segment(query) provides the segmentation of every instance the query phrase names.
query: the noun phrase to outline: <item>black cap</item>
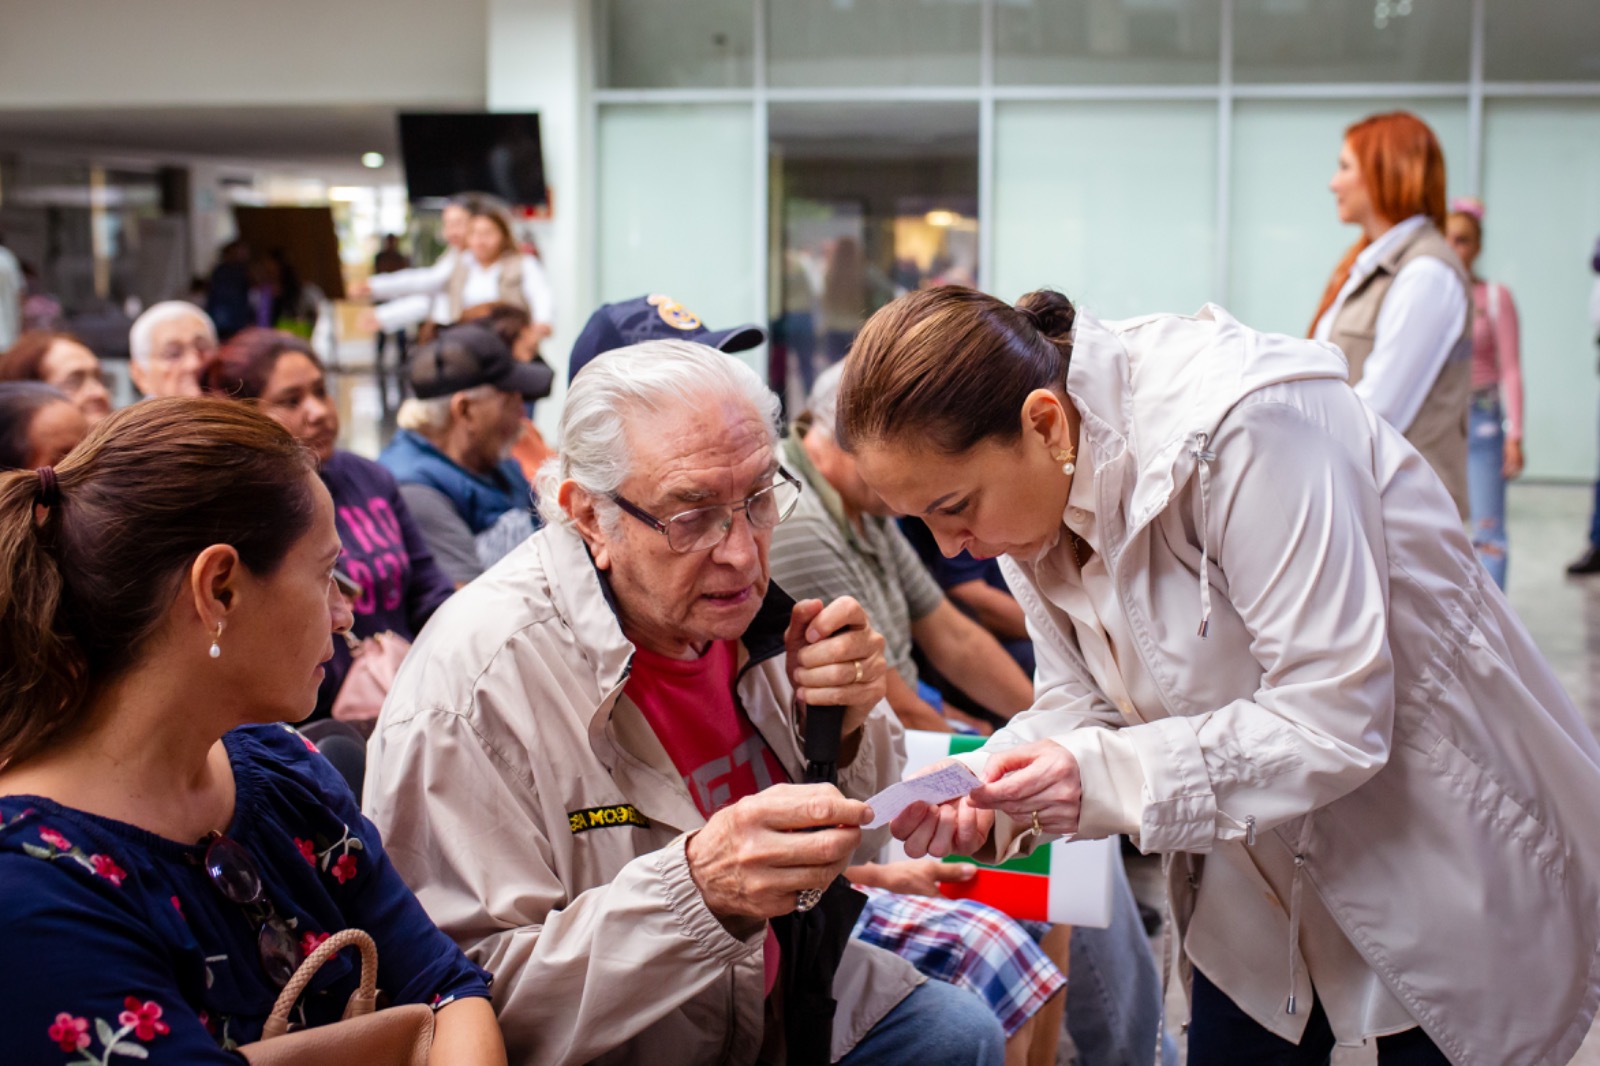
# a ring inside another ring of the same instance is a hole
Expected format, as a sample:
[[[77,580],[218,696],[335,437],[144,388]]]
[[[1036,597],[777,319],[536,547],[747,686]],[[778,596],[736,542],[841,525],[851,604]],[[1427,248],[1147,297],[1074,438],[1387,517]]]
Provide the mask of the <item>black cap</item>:
[[[554,372],[543,362],[517,362],[501,338],[486,327],[475,324],[462,324],[445,329],[431,342],[418,348],[409,360],[409,378],[414,394],[421,399],[438,398],[483,385],[490,385],[503,391],[516,393],[531,401],[549,396]]]
[[[677,339],[693,341],[729,353],[741,352],[755,347],[767,340],[765,331],[755,324],[717,331],[707,329],[696,315],[671,298],[663,295],[651,295],[601,306],[589,319],[573,346],[569,361],[569,382],[588,363],[604,352],[650,340]]]

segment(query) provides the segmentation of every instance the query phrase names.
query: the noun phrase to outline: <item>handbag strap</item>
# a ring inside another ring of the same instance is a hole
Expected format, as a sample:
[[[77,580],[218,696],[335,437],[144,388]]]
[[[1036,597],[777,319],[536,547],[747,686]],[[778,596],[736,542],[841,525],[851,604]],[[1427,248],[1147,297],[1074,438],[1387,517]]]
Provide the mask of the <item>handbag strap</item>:
[[[363,930],[352,928],[331,935],[318,946],[301,964],[282,990],[263,1027],[262,1040],[284,1035],[288,1030],[289,1015],[301,994],[323,964],[347,946],[358,947],[361,957],[360,987],[351,995],[345,1013],[346,1019],[371,1013],[375,1007],[378,964],[376,945],[370,935]]]

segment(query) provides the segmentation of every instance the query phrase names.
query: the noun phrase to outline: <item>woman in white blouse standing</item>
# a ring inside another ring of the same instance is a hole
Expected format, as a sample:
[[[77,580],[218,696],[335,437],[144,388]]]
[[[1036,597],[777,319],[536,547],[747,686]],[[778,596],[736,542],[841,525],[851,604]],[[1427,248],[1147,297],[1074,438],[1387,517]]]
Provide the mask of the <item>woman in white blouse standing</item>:
[[[383,298],[409,296],[412,301],[395,301],[396,311],[386,317],[387,308],[379,308],[375,321],[387,330],[411,324],[430,313],[439,326],[459,322],[465,309],[485,304],[509,304],[529,312],[540,341],[553,331],[554,295],[539,258],[520,251],[509,210],[493,198],[480,194],[467,194],[452,201],[445,211],[454,213],[460,243],[431,267],[372,279],[366,291]],[[421,304],[423,315],[411,314],[412,302],[421,297],[433,299]]]
[[[1469,278],[1443,234],[1446,218],[1446,173],[1442,151],[1430,127],[1408,111],[1372,115],[1348,128],[1330,184],[1340,221],[1361,227],[1362,233],[1333,272],[1313,321],[1311,337],[1338,345],[1350,363],[1349,382],[1370,407],[1406,436],[1441,477],[1463,519],[1468,515],[1467,440],[1472,377]]]
[[[1011,857],[1050,837],[1130,834],[1144,851],[1164,853],[1181,952],[1194,969],[1189,1064],[1325,1064],[1332,1046],[1376,1039],[1379,1064],[1564,1064],[1586,1035],[1600,997],[1600,746],[1477,559],[1443,487],[1416,450],[1347,386],[1345,362],[1330,345],[1249,330],[1219,308],[1101,323],[1052,291],[1029,294],[1017,306],[951,286],[904,295],[868,320],[846,361],[834,425],[864,479],[895,511],[922,517],[944,552],[999,557],[1036,645],[1035,702],[965,760],[987,783],[958,802],[908,809],[891,825],[910,853]]]

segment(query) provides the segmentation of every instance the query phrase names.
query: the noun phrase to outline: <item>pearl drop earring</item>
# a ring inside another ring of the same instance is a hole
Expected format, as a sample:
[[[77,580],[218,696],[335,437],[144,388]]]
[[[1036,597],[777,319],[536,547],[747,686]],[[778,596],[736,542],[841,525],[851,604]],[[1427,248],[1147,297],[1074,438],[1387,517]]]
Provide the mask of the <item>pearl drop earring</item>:
[[[223,629],[223,625],[219,622],[217,628],[216,633],[209,647],[209,657],[213,659],[219,658],[221,654],[221,650],[219,642]]]
[[[1062,464],[1062,471],[1065,476],[1072,476],[1075,472],[1075,452],[1070,448],[1055,451],[1054,458]]]

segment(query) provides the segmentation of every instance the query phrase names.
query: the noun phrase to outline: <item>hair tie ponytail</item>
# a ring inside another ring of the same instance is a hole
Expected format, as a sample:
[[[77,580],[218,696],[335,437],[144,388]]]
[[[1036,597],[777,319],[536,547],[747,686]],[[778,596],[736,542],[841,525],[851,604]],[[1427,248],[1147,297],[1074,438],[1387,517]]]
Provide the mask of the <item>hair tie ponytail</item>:
[[[35,473],[39,482],[35,495],[35,500],[37,504],[48,509],[56,506],[60,500],[60,490],[58,478],[52,466],[46,466],[35,469]]]

